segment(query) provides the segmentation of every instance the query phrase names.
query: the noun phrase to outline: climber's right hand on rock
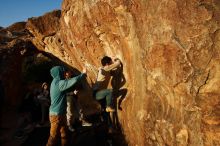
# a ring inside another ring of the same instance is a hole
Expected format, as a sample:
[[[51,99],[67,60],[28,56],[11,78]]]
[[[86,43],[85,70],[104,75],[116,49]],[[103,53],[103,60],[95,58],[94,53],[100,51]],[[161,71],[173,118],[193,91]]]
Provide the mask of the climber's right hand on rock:
[[[82,73],[86,74],[87,72],[87,71],[86,67],[83,67]]]

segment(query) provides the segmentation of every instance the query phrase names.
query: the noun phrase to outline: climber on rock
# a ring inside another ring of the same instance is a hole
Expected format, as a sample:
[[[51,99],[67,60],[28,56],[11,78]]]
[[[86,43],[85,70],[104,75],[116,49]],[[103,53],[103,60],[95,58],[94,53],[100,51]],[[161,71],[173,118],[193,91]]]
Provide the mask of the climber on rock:
[[[51,128],[50,129],[50,135],[47,144],[47,146],[52,146],[56,145],[57,142],[59,137],[61,138],[61,144],[62,146],[66,146],[67,144],[67,132],[66,113],[66,93],[65,91],[70,88],[82,79],[86,73],[86,69],[84,68],[82,73],[79,75],[75,77],[68,79],[64,79],[64,74],[65,70],[64,67],[60,66],[54,66],[50,71],[51,75],[53,78],[53,79],[50,86],[50,95],[51,99],[50,112],[49,110]]]
[[[106,112],[114,112],[115,110],[113,104],[113,93],[112,89],[109,88],[110,81],[111,77],[111,73],[110,72],[116,69],[118,68],[116,67],[120,67],[121,62],[118,58],[114,58],[112,62],[112,58],[108,57],[109,56],[104,56],[101,60],[102,67],[100,67],[98,73],[97,77],[96,82],[93,87],[93,96],[94,96],[96,100],[101,100],[105,98],[106,100]]]

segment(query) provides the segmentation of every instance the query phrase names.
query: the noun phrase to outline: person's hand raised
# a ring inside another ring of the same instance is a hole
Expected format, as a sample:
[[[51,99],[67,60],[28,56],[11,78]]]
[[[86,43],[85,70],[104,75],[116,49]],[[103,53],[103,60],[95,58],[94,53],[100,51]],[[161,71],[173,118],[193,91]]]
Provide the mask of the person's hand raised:
[[[78,90],[75,89],[74,92],[75,96],[76,95],[78,94]]]
[[[82,73],[86,74],[87,72],[87,71],[86,67],[83,67]]]

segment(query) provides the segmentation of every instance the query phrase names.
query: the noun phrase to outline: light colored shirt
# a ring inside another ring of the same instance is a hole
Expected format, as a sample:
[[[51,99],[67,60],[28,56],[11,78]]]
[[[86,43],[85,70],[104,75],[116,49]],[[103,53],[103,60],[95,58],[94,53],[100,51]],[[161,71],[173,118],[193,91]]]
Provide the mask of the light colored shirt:
[[[120,60],[116,60],[113,64],[104,66],[99,68],[99,69],[96,82],[93,89],[95,90],[99,90],[106,89],[110,86],[109,85],[111,77],[110,71],[117,69],[118,66],[119,68],[120,64]]]

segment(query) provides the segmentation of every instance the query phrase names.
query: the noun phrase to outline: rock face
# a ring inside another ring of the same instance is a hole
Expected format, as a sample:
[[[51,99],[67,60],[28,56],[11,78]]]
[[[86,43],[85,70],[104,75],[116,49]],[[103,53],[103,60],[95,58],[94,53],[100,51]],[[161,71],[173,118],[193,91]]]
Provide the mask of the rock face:
[[[33,35],[34,36],[32,41],[35,46],[40,50],[51,53],[60,58],[64,57],[63,56],[59,48],[61,48],[60,40],[58,35],[59,25],[59,21],[61,13],[61,11],[60,10],[56,10],[52,12],[50,12],[48,13],[43,16],[35,18],[32,18],[28,19],[26,27]],[[49,49],[53,49],[54,50],[49,50]],[[59,51],[54,51],[57,50]],[[57,54],[55,53],[58,52]],[[54,47],[51,47],[52,46]]]
[[[89,72],[88,76],[94,82],[100,58],[104,55],[117,56],[122,60],[124,66],[123,71],[126,82],[122,88],[127,89],[127,93],[122,103],[122,110],[117,113],[125,135],[129,145],[136,145],[140,146],[149,145],[191,145],[195,146],[206,145],[219,145],[219,129],[219,105],[220,101],[219,82],[219,55],[220,35],[219,30],[220,24],[220,3],[216,0],[201,1],[195,0],[156,0],[146,1],[142,0],[122,1],[115,0],[111,1],[104,1],[96,0],[92,1],[72,0],[73,1],[64,0],[62,6],[62,14],[60,22],[60,29],[57,34],[61,40],[62,48],[59,48],[63,55],[62,60],[79,69],[85,64],[88,66]],[[49,46],[53,47],[56,41],[52,41]]]
[[[15,106],[19,105],[21,102],[23,92],[22,77],[22,62],[27,53],[33,52],[33,48],[35,48],[32,44],[31,40],[31,36],[29,32],[25,29],[26,23],[24,22],[20,22],[14,24],[9,27],[0,30],[0,78],[2,81],[4,86],[5,94],[4,101],[5,103],[10,105]]]
[[[52,54],[68,64],[80,70],[85,64],[88,69],[88,75],[87,80],[90,86],[95,80],[97,69],[100,65],[100,59],[105,55],[116,56],[122,60],[123,66],[123,74],[118,75],[119,79],[115,80],[115,84],[119,86],[115,89],[128,91],[121,103],[121,110],[116,111],[124,134],[129,146],[135,146],[158,145],[162,146],[166,145],[173,146],[199,146],[203,145],[208,146],[220,145],[220,130],[219,126],[220,122],[220,90],[220,53],[219,49],[220,45],[220,2],[217,0],[151,0],[147,1],[143,0],[114,0],[110,1],[104,0],[64,0],[62,6],[62,13],[55,11],[39,18],[30,19],[27,23],[27,29],[33,34],[33,42],[39,49]],[[91,88],[87,88],[87,98],[91,97]]]

